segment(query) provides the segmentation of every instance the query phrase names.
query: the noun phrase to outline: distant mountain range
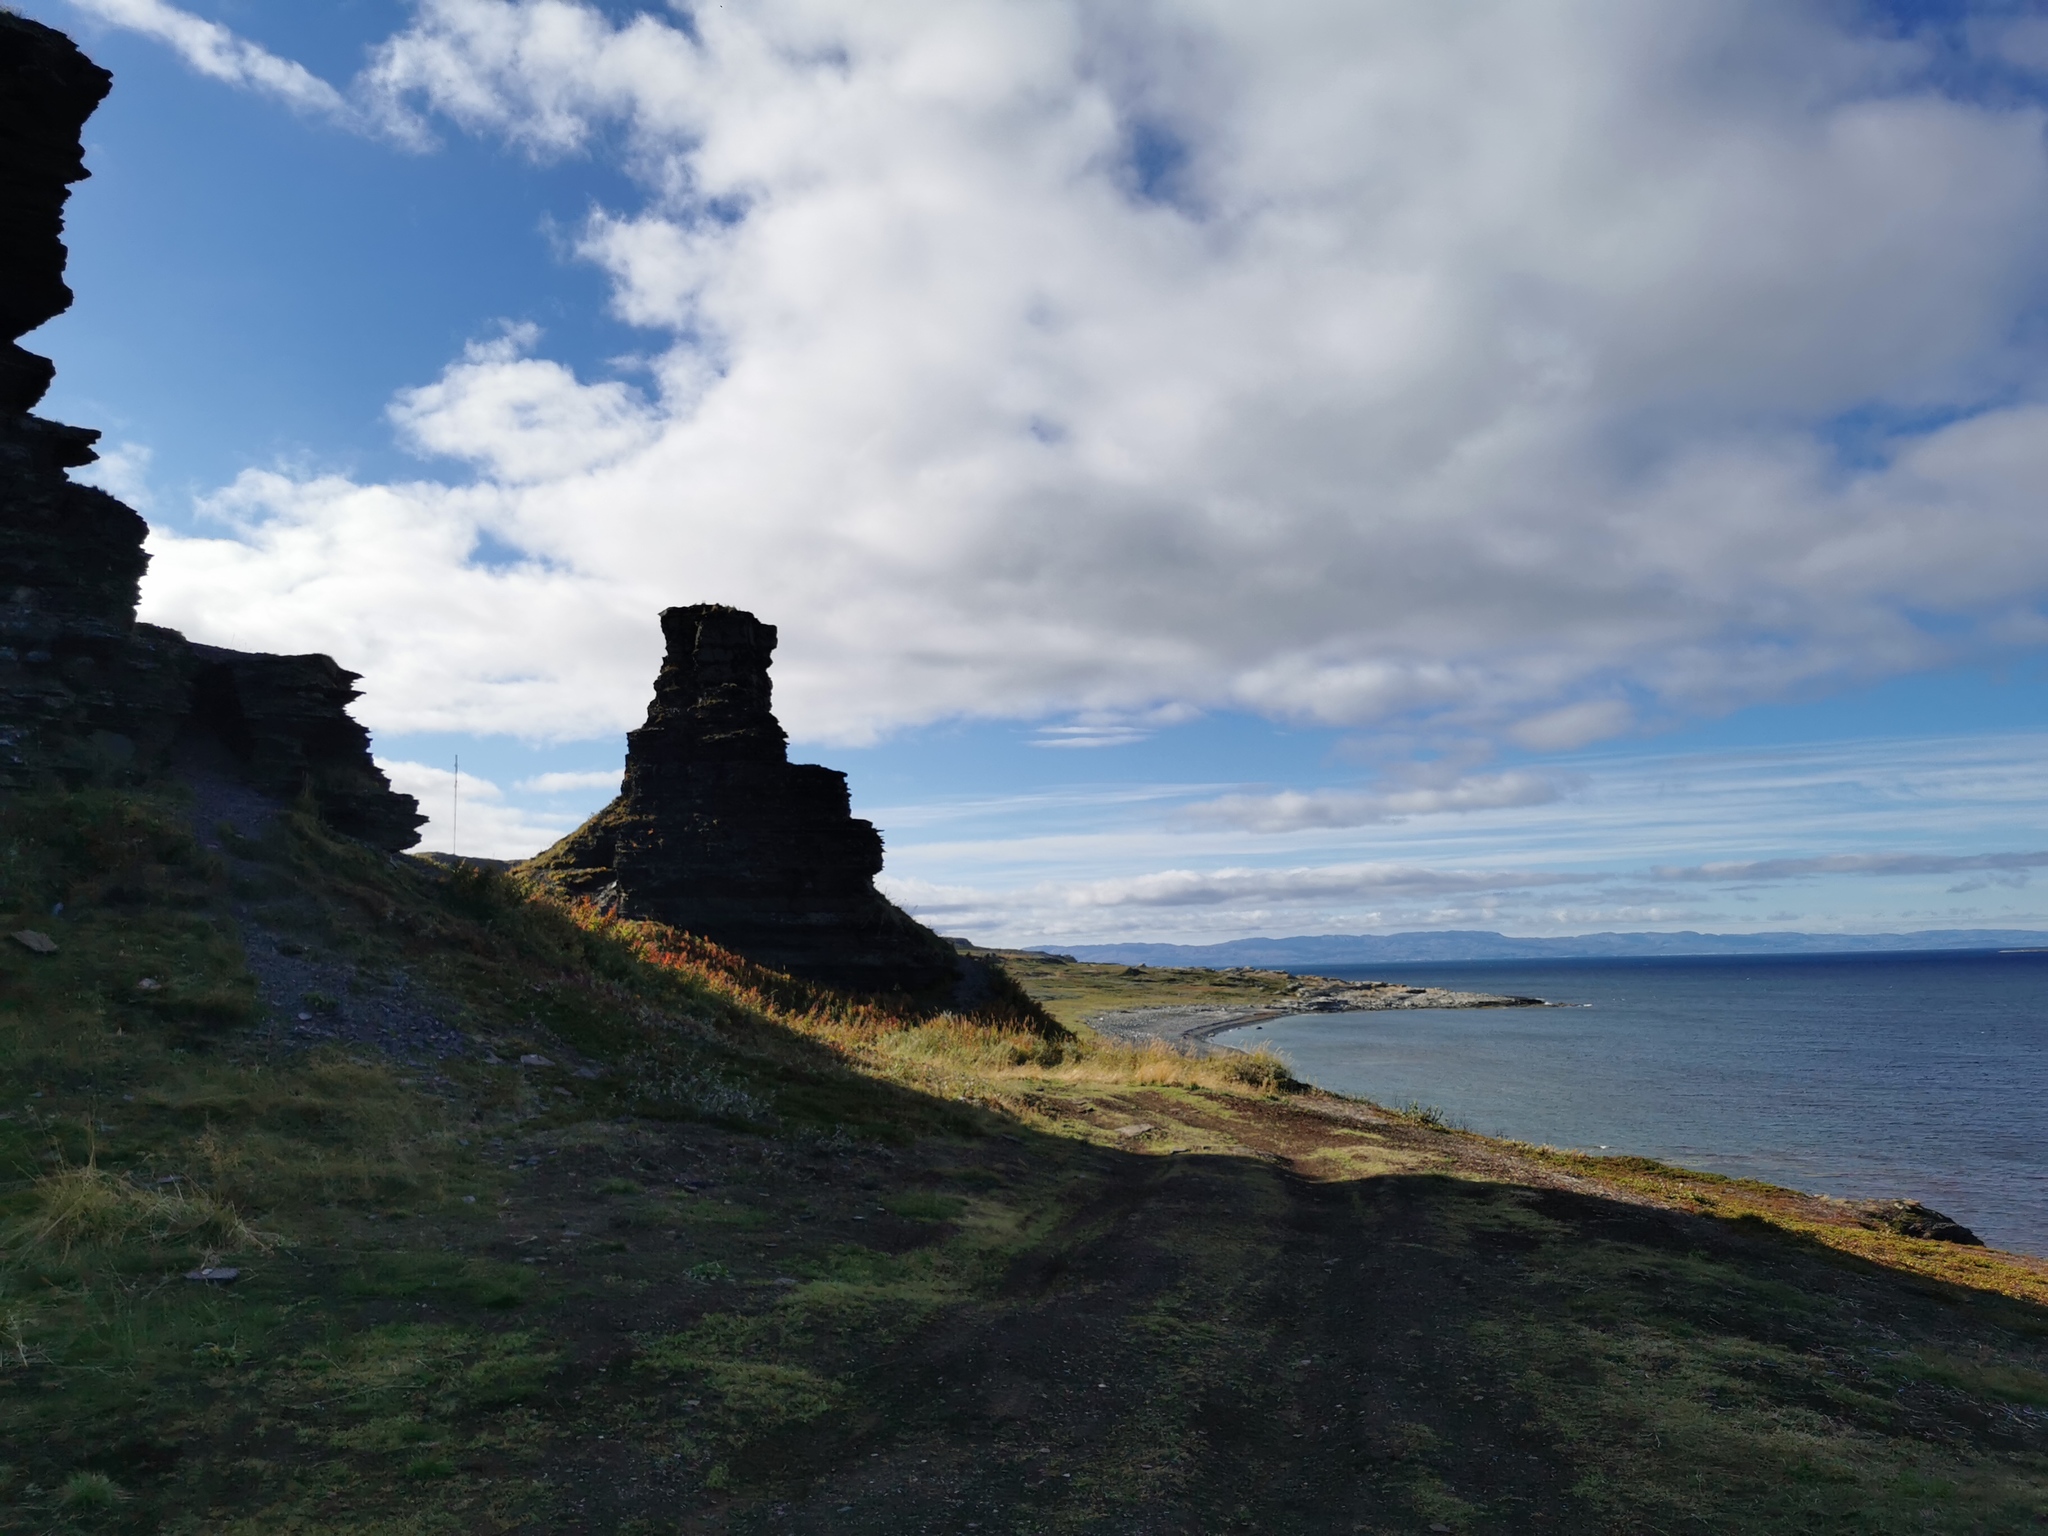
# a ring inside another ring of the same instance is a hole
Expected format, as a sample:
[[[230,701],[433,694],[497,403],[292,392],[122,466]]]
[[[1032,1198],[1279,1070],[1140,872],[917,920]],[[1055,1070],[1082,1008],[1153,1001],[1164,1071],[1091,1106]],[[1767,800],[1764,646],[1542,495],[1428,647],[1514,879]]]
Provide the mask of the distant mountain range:
[[[1412,962],[1895,952],[2048,947],[2048,932],[2025,930],[1930,930],[1891,934],[1824,934],[1788,932],[1737,934],[1630,932],[1555,938],[1517,938],[1486,931],[1452,930],[1383,935],[1330,935],[1246,939],[1206,945],[1147,943],[1034,947],[1085,961],[1170,966],[1229,967],[1347,966]]]

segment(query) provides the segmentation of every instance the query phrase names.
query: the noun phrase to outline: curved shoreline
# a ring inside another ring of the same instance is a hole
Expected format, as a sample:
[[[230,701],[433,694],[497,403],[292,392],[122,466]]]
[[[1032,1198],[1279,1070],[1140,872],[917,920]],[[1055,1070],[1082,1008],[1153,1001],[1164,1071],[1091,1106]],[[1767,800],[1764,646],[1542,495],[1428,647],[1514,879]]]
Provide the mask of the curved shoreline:
[[[1353,982],[1302,976],[1286,996],[1256,1007],[1197,1005],[1111,1010],[1088,1017],[1084,1022],[1099,1033],[1133,1044],[1158,1041],[1199,1054],[1239,1048],[1215,1043],[1214,1037],[1231,1030],[1279,1018],[1321,1013],[1348,1013],[1405,1009],[1463,1009],[1548,1006],[1544,999],[1457,991],[1382,982]]]

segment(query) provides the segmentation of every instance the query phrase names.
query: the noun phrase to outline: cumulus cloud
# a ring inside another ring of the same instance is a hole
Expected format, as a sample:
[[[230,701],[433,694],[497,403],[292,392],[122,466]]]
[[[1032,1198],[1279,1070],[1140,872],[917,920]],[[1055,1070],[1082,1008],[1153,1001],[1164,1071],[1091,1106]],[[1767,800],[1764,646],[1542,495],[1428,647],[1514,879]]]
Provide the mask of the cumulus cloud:
[[[153,509],[156,501],[148,478],[154,452],[146,445],[124,441],[114,447],[100,450],[96,462],[70,473],[74,480],[103,489],[137,511],[147,512]]]
[[[1419,6],[1396,0],[1308,0],[1276,10],[1185,0],[962,0],[947,6],[769,0],[618,20],[579,0],[422,0],[349,91],[359,116],[417,136],[439,123],[538,155],[622,154],[639,202],[593,212],[580,249],[608,274],[618,315],[654,333],[648,388],[574,377],[525,337],[475,347],[393,405],[414,445],[476,466],[474,487],[264,478],[230,492],[245,520],[223,538],[160,539],[153,611],[203,633],[266,633],[279,589],[296,593],[291,632],[405,633],[424,600],[431,623],[365,659],[369,719],[556,736],[629,725],[644,701],[649,650],[615,618],[699,598],[746,604],[782,626],[778,697],[797,734],[843,741],[961,713],[1075,722],[1045,742],[1107,742],[1152,708],[1248,709],[1286,720],[1450,731],[1554,752],[1666,719],[2048,640],[2048,384],[2038,324],[2048,292],[2048,157],[2041,100],[2009,84],[2037,44],[2024,28],[1969,34],[1974,55],[1858,24],[1858,9],[1743,0]],[[376,519],[403,529],[409,563],[339,548]],[[156,0],[92,0],[187,49]],[[485,536],[529,558],[511,574],[476,567]],[[334,548],[350,579],[316,578],[301,555]]]
[[[382,759],[376,761],[397,791],[415,796],[428,820],[422,827],[420,849],[456,853],[469,857],[519,859],[553,843],[576,826],[577,817],[552,817],[508,803],[500,784],[467,772],[460,774],[458,803],[456,774],[451,770],[411,761]]]
[[[496,340],[472,343],[436,383],[402,391],[388,412],[407,442],[421,451],[470,460],[500,482],[528,483],[570,478],[644,447],[658,434],[658,417],[635,391],[617,381],[583,384],[560,364],[524,355],[540,340],[539,327],[518,323]]]
[[[343,655],[373,691],[363,714],[382,732],[452,729],[571,739],[604,734],[643,711],[663,646],[655,617],[663,588],[647,585],[622,600],[620,587],[532,561],[483,565],[473,560],[502,503],[491,487],[452,489],[435,485],[361,486],[337,477],[298,481],[270,472],[248,471],[200,508],[222,536],[188,536],[157,526],[147,539],[151,563],[140,616],[241,648]]]

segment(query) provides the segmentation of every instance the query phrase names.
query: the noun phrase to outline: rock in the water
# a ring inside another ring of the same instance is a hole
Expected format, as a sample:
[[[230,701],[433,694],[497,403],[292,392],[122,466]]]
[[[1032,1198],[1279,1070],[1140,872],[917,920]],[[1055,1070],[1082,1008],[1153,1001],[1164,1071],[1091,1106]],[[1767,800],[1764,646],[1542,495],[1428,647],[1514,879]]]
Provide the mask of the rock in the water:
[[[109,494],[70,482],[66,471],[93,462],[98,433],[28,415],[51,381],[51,364],[16,345],[18,338],[66,309],[73,298],[64,281],[63,210],[70,184],[84,178],[81,130],[112,80],[59,31],[0,12],[0,789],[144,779],[167,766],[180,744],[202,747],[270,794],[288,798],[308,790],[330,825],[391,851],[414,844],[421,818],[413,798],[395,794],[369,755],[367,733],[346,713],[355,677],[324,656],[266,657],[189,644],[180,634],[135,620],[139,583],[147,565],[144,519]]]
[[[1916,1201],[1899,1199],[1872,1203],[1863,1207],[1865,1224],[1894,1232],[1905,1236],[1972,1246],[1984,1246],[1981,1240],[1969,1229],[1951,1218]]]
[[[622,793],[606,808],[528,867],[570,894],[592,898],[626,916],[657,920],[712,940],[760,964],[862,991],[926,994],[957,985],[963,968],[953,947],[888,902],[872,885],[882,866],[882,840],[871,823],[852,817],[845,775],[825,767],[788,763],[785,735],[772,712],[768,671],[777,629],[740,610],[715,604],[667,609],[660,617],[668,649],[645,725],[630,733]]]

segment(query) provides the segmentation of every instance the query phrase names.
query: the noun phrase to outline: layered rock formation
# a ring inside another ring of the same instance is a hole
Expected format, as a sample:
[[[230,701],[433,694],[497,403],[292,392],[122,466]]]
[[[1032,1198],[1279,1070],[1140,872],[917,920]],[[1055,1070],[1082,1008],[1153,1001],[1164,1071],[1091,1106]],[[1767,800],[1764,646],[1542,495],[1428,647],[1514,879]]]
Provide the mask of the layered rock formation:
[[[621,795],[578,830],[527,867],[568,893],[594,899],[626,916],[659,920],[712,940],[765,965],[861,991],[927,994],[955,986],[963,970],[955,949],[880,896],[872,882],[882,867],[882,840],[872,824],[852,817],[845,775],[825,767],[788,763],[785,734],[772,714],[769,669],[777,629],[736,608],[702,605],[669,609],[660,616],[667,649],[645,725],[630,733]]]
[[[112,78],[58,31],[0,12],[0,790],[134,779],[163,770],[181,747],[212,752],[271,794],[290,796],[309,789],[333,826],[392,850],[417,842],[417,803],[394,793],[369,757],[367,733],[346,713],[355,677],[324,656],[254,656],[190,644],[175,632],[135,621],[146,525],[136,513],[100,490],[71,483],[65,471],[93,462],[98,433],[31,415],[54,375],[50,362],[17,345],[20,337],[67,309],[72,297],[64,282],[63,210],[70,185],[84,178],[81,127],[109,90]]]

